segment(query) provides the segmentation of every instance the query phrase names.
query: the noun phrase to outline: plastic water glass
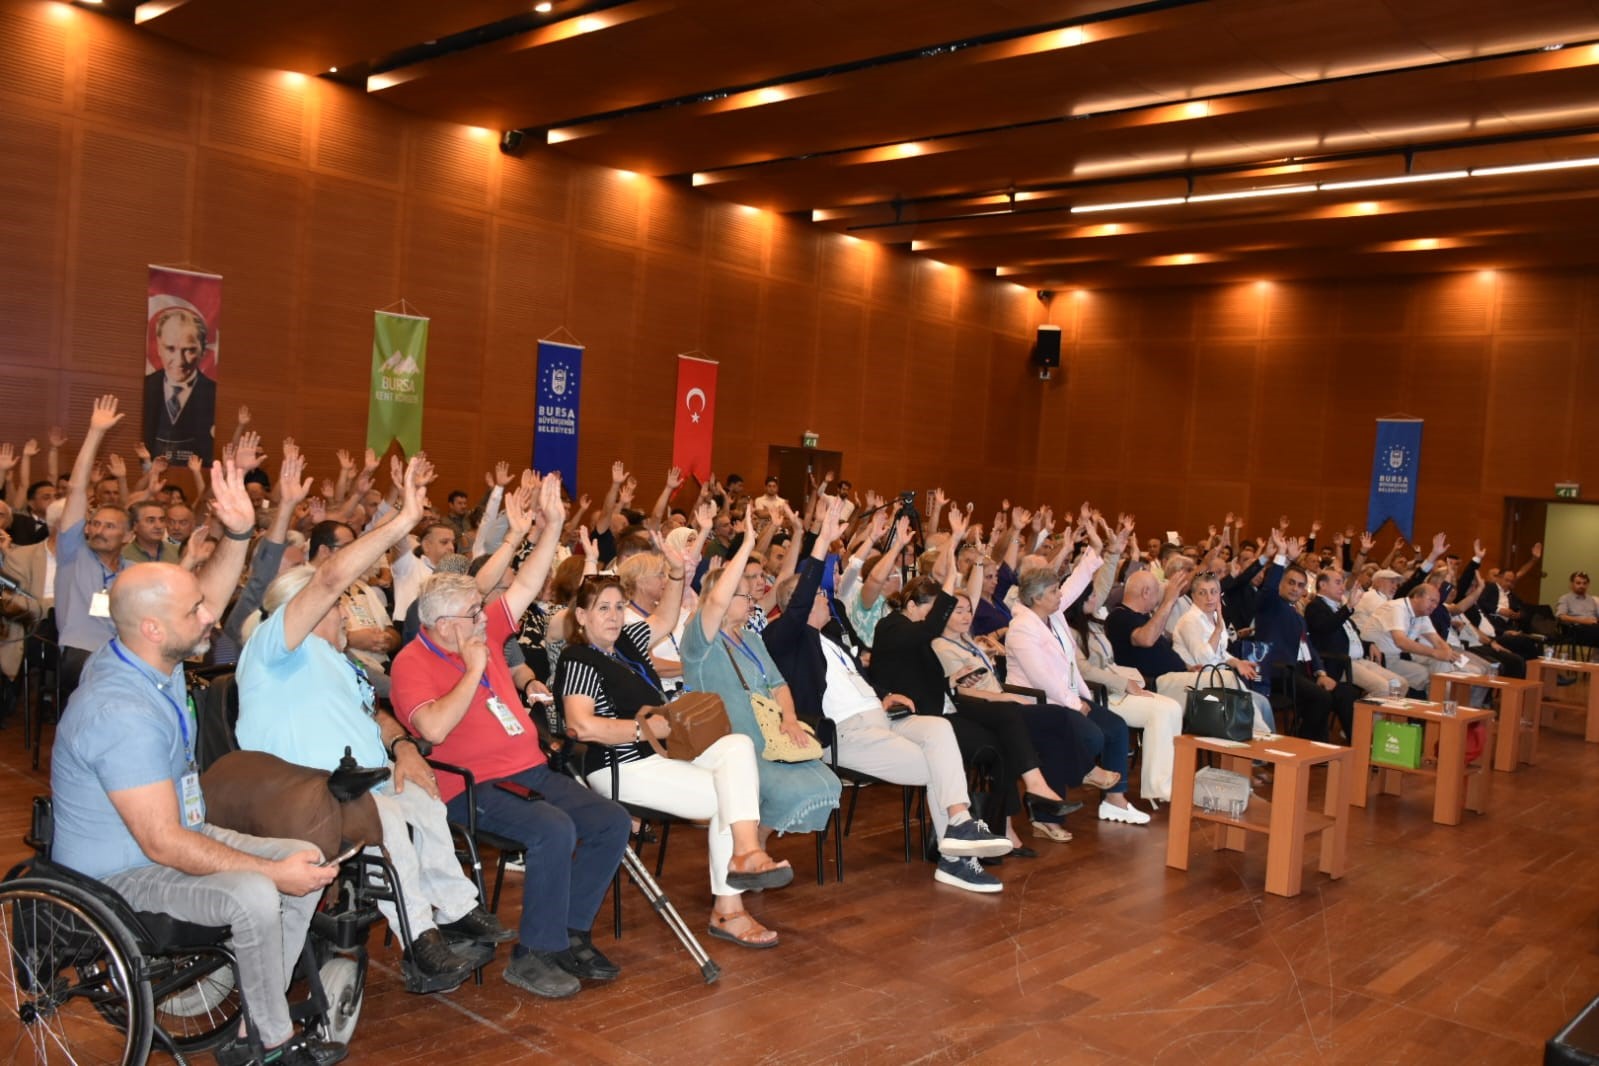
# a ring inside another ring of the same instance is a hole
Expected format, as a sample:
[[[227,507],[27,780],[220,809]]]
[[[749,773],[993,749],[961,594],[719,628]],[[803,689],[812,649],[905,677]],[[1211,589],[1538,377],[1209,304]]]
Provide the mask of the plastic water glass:
[[[1444,716],[1455,717],[1458,712],[1458,702],[1454,700],[1444,700],[1442,703],[1442,712]]]
[[[1388,682],[1388,694],[1391,699],[1399,699],[1403,694],[1403,680],[1397,678],[1391,678]]]

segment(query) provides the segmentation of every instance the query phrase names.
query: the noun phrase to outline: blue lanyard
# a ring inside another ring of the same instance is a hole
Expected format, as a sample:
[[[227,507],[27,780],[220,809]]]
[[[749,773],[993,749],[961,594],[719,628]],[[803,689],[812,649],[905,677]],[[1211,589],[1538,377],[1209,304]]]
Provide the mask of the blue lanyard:
[[[948,642],[953,643],[978,657],[989,671],[990,675],[994,673],[993,665],[981,648],[963,637],[957,641],[946,637],[940,637]]]
[[[647,622],[651,614],[646,611],[634,601],[629,601],[629,605]],[[674,632],[669,630],[667,634],[667,638],[671,643],[674,650],[680,653],[679,645]]]
[[[769,691],[771,687],[768,675],[759,659],[741,638],[735,640],[725,632],[720,635],[729,645],[735,648],[755,665],[761,676],[764,685]]]
[[[455,668],[464,675],[465,673],[464,665],[457,663],[435,646],[423,632],[418,634],[422,643],[435,655]],[[492,686],[488,679],[487,663],[478,680],[479,686],[488,691],[492,697],[494,694]]]
[[[165,698],[172,708],[179,722],[186,762],[191,771],[195,768],[195,761],[189,735],[187,718],[182,708],[174,698],[143,670],[124,654],[117,640],[113,638],[109,643],[113,651],[121,661],[132,668]]]

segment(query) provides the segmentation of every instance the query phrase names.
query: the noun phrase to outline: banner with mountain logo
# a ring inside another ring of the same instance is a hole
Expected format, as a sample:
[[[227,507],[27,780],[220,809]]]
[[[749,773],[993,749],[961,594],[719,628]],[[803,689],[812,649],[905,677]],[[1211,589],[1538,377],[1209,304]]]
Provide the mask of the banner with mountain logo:
[[[407,456],[422,450],[423,393],[429,318],[378,311],[375,315],[367,447],[381,455],[388,450],[391,441],[397,441]]]

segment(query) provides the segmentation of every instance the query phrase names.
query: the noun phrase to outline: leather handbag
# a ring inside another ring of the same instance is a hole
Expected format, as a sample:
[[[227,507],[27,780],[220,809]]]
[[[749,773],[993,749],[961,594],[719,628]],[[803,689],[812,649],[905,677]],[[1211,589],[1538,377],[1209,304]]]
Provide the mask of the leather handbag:
[[[769,697],[751,690],[730,650],[724,648],[748,697],[754,718],[765,742],[760,757],[769,761],[793,763],[817,760],[823,757],[823,749],[808,724],[800,722],[801,729],[808,734],[804,742],[796,741],[782,729],[782,707]]]
[[[636,717],[643,727],[640,731],[657,753],[667,758],[691,762],[732,731],[722,698],[712,692],[685,692],[667,704],[641,707]],[[664,744],[647,726],[648,718],[659,717],[668,721],[670,730]]]
[[[1243,741],[1249,741],[1253,734],[1254,709],[1252,695],[1247,689],[1227,685],[1227,674],[1218,667],[1212,666],[1200,670],[1195,687],[1188,692],[1183,721],[1183,733],[1193,735]]]

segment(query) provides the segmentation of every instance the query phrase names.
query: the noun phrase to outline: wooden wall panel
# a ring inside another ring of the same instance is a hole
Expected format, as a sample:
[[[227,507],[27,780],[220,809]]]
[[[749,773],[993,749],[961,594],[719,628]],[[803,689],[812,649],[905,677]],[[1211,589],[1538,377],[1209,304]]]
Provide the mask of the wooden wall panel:
[[[58,330],[61,322],[62,274],[65,262],[65,225],[69,139],[65,125],[53,115],[21,116],[0,115],[0,143],[7,146],[10,163],[0,180],[0,241],[6,253],[0,257],[0,322],[7,323],[3,352],[18,363],[50,364],[58,349]]]
[[[765,467],[766,447],[815,429],[862,489],[943,486],[958,498],[975,497],[986,525],[1001,497],[1065,509],[1087,495],[1106,509],[1136,511],[1143,535],[1173,527],[1192,537],[1233,507],[1257,534],[1279,513],[1361,525],[1375,416],[1407,410],[1426,418],[1421,526],[1492,535],[1504,494],[1540,494],[1562,477],[1599,485],[1586,399],[1599,390],[1599,270],[1577,270],[1060,294],[1047,306],[1017,284],[937,267],[893,249],[703,198],[682,186],[585,166],[532,144],[520,159],[499,154],[490,135],[419,119],[325,81],[239,68],[173,46],[126,25],[54,3],[7,5],[0,13],[0,233],[8,252],[0,273],[0,399],[14,415],[3,439],[24,440],[59,422],[77,438],[94,397],[111,389],[133,399],[147,263],[187,264],[224,273],[222,434],[239,402],[251,402],[263,433],[297,435],[324,476],[335,448],[358,444],[364,420],[373,310],[405,298],[433,317],[435,346],[423,434],[448,486],[475,491],[492,460],[527,456],[536,339],[564,327],[588,346],[579,489],[602,490],[609,461],[622,456],[639,474],[645,504],[668,460],[676,353],[695,348],[721,363],[716,468],[753,476]],[[1042,383],[1028,360],[1036,324],[1064,326],[1062,372]],[[111,445],[128,455],[138,419],[125,419]]]

